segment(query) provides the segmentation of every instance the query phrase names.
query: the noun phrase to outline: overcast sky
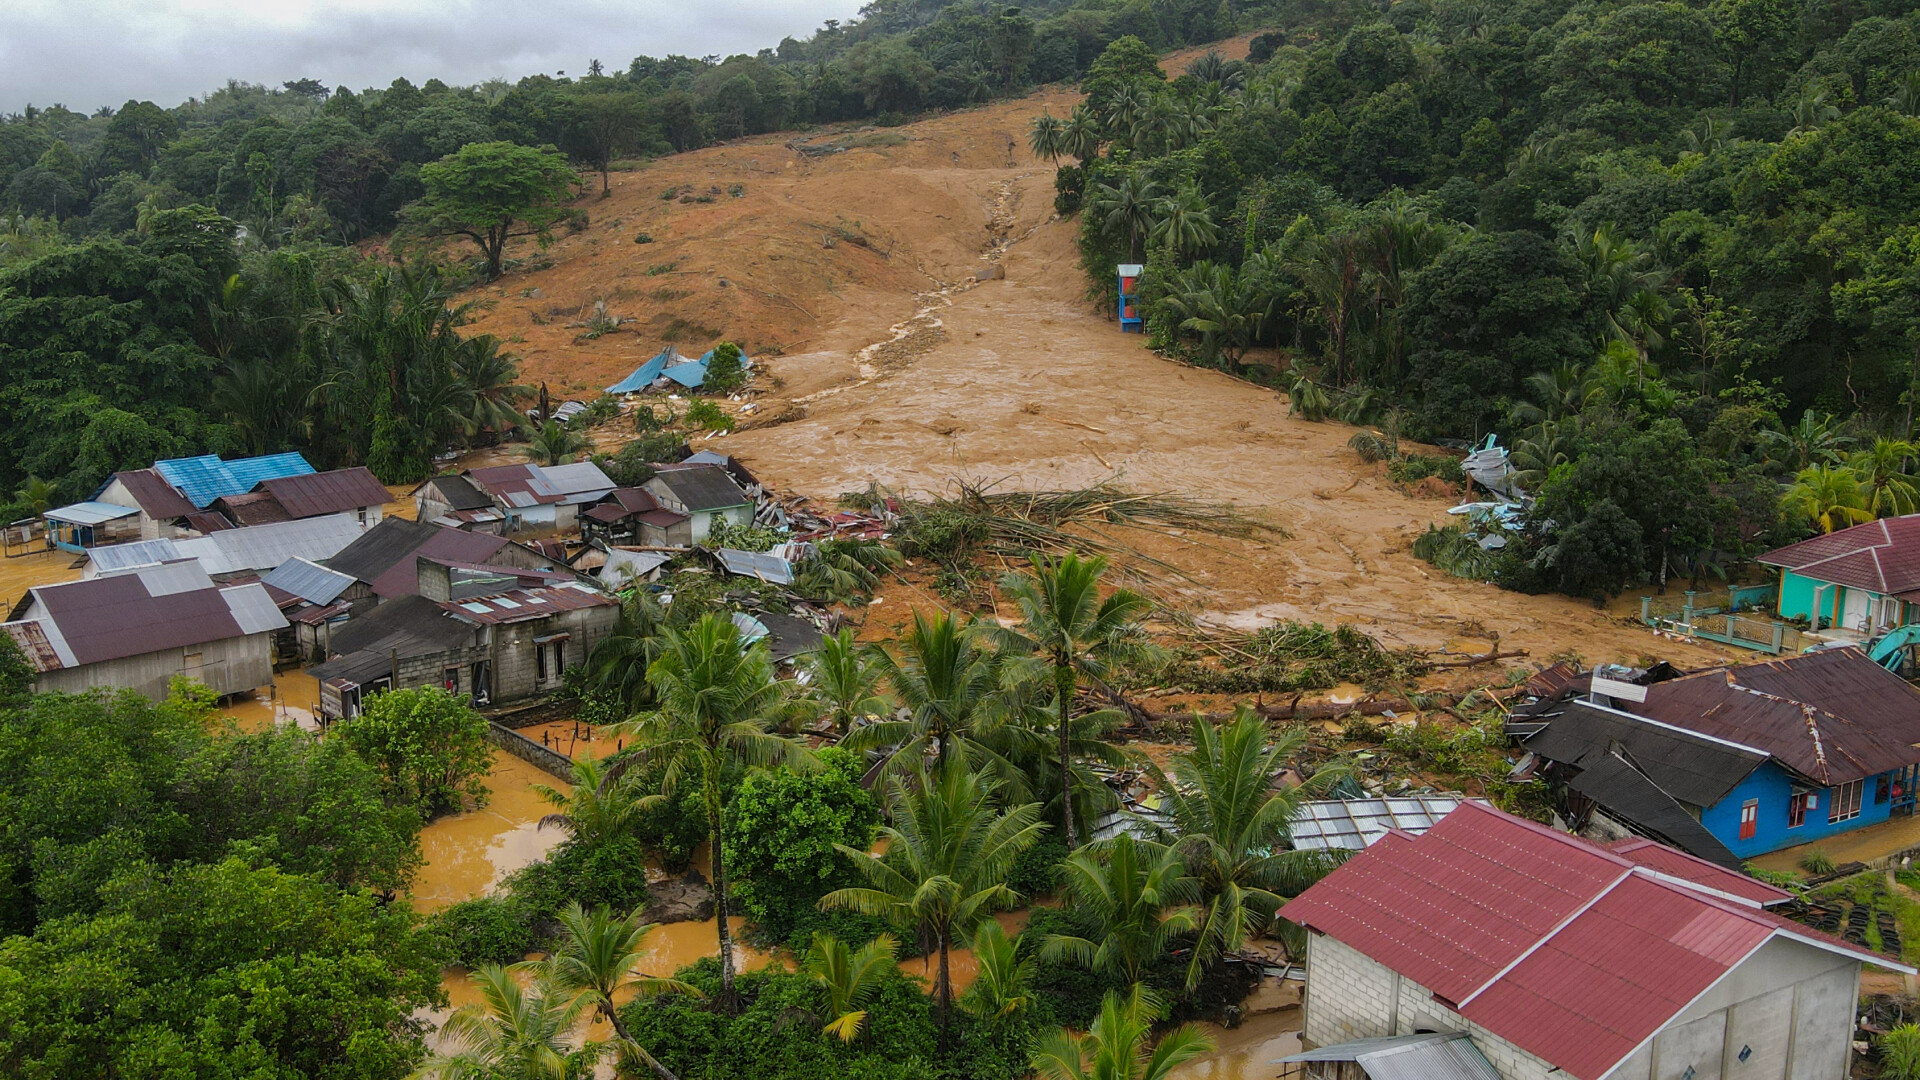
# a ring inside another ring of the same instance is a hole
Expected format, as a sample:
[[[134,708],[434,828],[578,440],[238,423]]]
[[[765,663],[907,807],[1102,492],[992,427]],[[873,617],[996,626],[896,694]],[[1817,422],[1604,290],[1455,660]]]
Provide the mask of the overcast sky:
[[[783,36],[805,37],[826,18],[851,19],[862,0],[150,0],[0,0],[0,113],[58,103],[80,112],[139,98],[170,107],[223,85],[230,78],[273,85],[304,76],[351,87],[383,86],[403,75],[417,85],[435,76],[452,85],[562,71],[579,76],[594,57],[614,71],[637,55],[726,55],[776,46]]]

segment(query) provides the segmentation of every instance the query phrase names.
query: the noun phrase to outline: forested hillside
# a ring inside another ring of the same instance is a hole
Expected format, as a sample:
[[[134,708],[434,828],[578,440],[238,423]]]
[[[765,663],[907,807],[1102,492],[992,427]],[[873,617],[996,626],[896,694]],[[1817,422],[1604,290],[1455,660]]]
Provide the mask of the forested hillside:
[[[1247,63],[1205,57],[1169,82],[1146,42],[1118,42],[1094,65],[1083,106],[1034,121],[1034,150],[1061,159],[1058,208],[1080,213],[1083,257],[1095,294],[1112,296],[1115,263],[1146,262],[1145,325],[1157,347],[1287,388],[1295,411],[1379,425],[1380,436],[1355,440],[1364,455],[1398,458],[1398,435],[1469,440],[1495,431],[1514,444],[1522,485],[1539,500],[1499,554],[1448,531],[1415,549],[1459,574],[1588,595],[1679,575],[1709,581],[1786,537],[1914,509],[1912,407],[1920,376],[1920,14],[1902,2],[1522,3],[1406,0],[1386,8],[1322,9],[1257,37]]]
[[[518,266],[503,254],[505,236],[585,226],[593,203],[573,200],[571,165],[585,174],[738,136],[847,120],[901,123],[913,115],[1023,93],[1035,83],[1075,78],[1114,40],[1132,33],[1165,48],[1210,40],[1266,17],[1210,0],[1126,4],[1048,3],[1025,7],[921,2],[870,4],[862,18],[750,56],[636,58],[623,67],[584,57],[583,72],[453,88],[435,79],[357,90],[295,77],[278,88],[236,83],[170,108],[142,100],[87,116],[54,105],[0,118],[0,502],[8,520],[52,501],[84,498],[110,471],[177,454],[304,450],[318,468],[365,462],[390,483],[420,478],[438,448],[496,434],[515,423],[515,370],[502,342],[462,332],[467,309],[445,310],[453,289]],[[390,233],[407,270],[362,258],[350,245]],[[485,178],[510,174],[513,198],[495,205]]]

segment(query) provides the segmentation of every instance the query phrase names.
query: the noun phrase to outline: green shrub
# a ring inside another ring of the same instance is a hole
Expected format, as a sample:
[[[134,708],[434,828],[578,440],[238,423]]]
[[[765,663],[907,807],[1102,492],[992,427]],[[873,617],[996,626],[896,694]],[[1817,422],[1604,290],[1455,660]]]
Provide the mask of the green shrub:
[[[800,920],[816,910],[819,898],[828,892],[858,883],[856,871],[835,848],[836,843],[863,850],[872,844],[881,816],[873,796],[859,785],[863,761],[848,751],[832,747],[821,750],[822,771],[803,774],[784,767],[747,776],[729,807],[723,833],[734,898],[767,940],[788,940]]]
[[[654,264],[650,265],[646,271],[647,275],[652,276],[658,276],[673,272],[677,266],[677,260],[664,263]]]
[[[711,431],[732,431],[736,425],[734,419],[711,400],[702,398],[694,400],[689,406],[685,415],[686,422],[693,427]]]
[[[737,524],[723,519],[713,522],[706,540],[706,546],[710,548],[723,547],[752,552],[764,552],[787,539],[786,535],[767,528],[749,524]]]
[[[634,239],[635,244],[649,244],[654,242],[654,237],[649,233],[643,231],[637,234]]]
[[[1414,484],[1429,477],[1437,477],[1450,484],[1463,485],[1466,479],[1459,460],[1450,456],[1436,455],[1408,454],[1388,464],[1388,476],[1394,483],[1405,486]]]
[[[1836,865],[1830,856],[1821,849],[1816,847],[1810,850],[1798,860],[1798,866],[1809,875],[1818,876],[1834,873],[1836,869]]]
[[[728,185],[727,192],[730,196],[738,198],[744,196],[745,192],[745,188],[743,184],[737,183]]]
[[[488,963],[510,964],[521,960],[537,945],[532,911],[525,901],[510,895],[480,896],[458,903],[434,915],[431,922],[450,942],[452,957],[461,965],[471,968]]]
[[[642,811],[636,833],[640,842],[668,873],[679,874],[686,870],[697,847],[708,839],[708,825],[703,804],[694,784],[681,784],[663,801]],[[642,790],[652,793],[660,790],[657,772],[642,781]],[[676,596],[676,611],[682,597]]]
[[[1920,1080],[1920,1024],[1906,1023],[1897,1026],[1882,1035],[1878,1041],[1876,1048],[1880,1058],[1881,1076],[1897,1080]]]
[[[659,198],[663,201],[671,201],[681,193],[682,189],[680,186],[669,186],[661,191]]]
[[[739,346],[731,342],[722,342],[714,348],[703,385],[705,391],[717,394],[726,394],[738,389],[746,383],[746,373],[742,363],[742,351]]]
[[[1025,900],[1051,894],[1057,886],[1057,866],[1068,857],[1069,852],[1063,840],[1048,834],[1018,856],[1008,874],[1007,884]]]
[[[505,888],[515,898],[526,905],[535,920],[547,919],[574,900],[589,908],[603,904],[620,913],[644,906],[648,899],[647,883],[648,851],[640,839],[628,837],[593,846],[570,840],[559,846],[547,859],[533,863],[508,877]]]

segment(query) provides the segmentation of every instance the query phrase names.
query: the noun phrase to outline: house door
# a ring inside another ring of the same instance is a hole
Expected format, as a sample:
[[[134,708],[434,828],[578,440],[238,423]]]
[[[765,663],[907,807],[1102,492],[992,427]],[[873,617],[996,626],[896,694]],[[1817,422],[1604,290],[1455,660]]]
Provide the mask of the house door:
[[[1739,838],[1744,840],[1754,838],[1757,832],[1757,822],[1758,800],[1747,800],[1741,807],[1739,819]]]
[[[1841,628],[1856,631],[1867,631],[1872,598],[1871,594],[1863,590],[1848,588],[1844,592]]]

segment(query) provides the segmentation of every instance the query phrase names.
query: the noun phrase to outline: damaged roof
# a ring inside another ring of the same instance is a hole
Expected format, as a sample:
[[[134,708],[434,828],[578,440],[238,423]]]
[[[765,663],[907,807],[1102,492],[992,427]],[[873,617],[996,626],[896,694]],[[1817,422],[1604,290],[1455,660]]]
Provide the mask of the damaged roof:
[[[1618,746],[1658,787],[1683,802],[1700,807],[1714,806],[1770,756],[1759,748],[1724,739],[1705,737],[1687,729],[1588,702],[1568,702],[1559,715],[1552,717],[1545,728],[1522,741],[1523,748],[1545,759],[1585,769],[1606,756]]]
[[[1684,1012],[1697,997],[1766,943],[1784,937],[1846,958],[1911,971],[1904,965],[1773,914],[1759,904],[1656,868],[1633,851],[1616,852],[1469,801],[1419,838],[1393,832],[1284,905],[1280,915],[1334,938],[1419,984],[1461,1016],[1578,1080],[1598,1080]]]
[[[471,482],[499,503],[511,508],[521,509],[539,505],[551,505],[561,503],[564,497],[548,480],[538,466],[527,463],[522,463],[470,470],[465,474]]]
[[[564,584],[556,586],[514,590],[468,599],[437,602],[439,608],[455,618],[481,625],[500,625],[544,619],[564,612],[588,608],[617,606],[619,600],[580,584]]]
[[[1667,792],[1618,754],[1606,753],[1592,760],[1568,781],[1568,787],[1602,806],[1609,815],[1622,819],[1626,824],[1718,865],[1736,871],[1742,866],[1741,860]]]

